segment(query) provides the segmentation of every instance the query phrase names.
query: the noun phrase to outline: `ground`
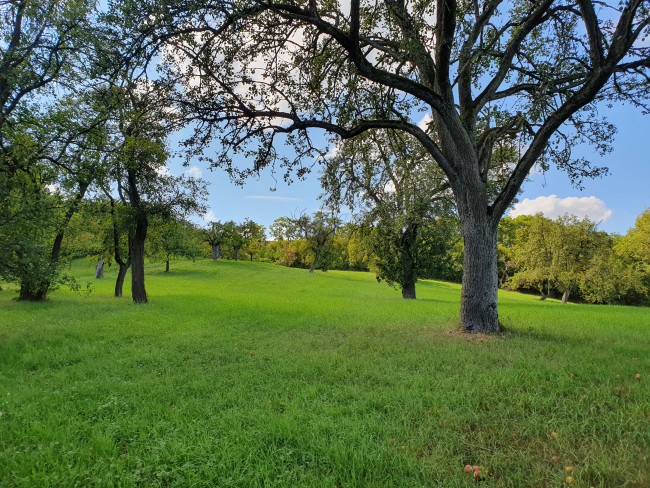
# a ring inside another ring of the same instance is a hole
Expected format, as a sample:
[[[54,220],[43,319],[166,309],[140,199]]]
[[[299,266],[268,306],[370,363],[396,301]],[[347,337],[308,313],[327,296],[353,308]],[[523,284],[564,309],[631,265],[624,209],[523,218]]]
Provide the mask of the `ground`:
[[[371,274],[339,272],[316,273],[259,263],[218,261],[173,262],[168,276],[162,263],[147,266],[150,304],[135,306],[128,299],[111,298],[113,272],[107,269],[104,280],[93,280],[93,264],[83,260],[74,264],[73,272],[96,286],[89,298],[60,289],[46,304],[13,302],[10,290],[0,294],[0,486],[173,486],[462,487],[469,486],[564,487],[570,475],[576,487],[650,487],[650,311],[646,308],[574,305],[507,292],[500,295],[500,315],[509,332],[499,337],[472,337],[456,332],[460,286],[441,282],[418,282],[418,300],[402,300],[399,292],[376,282]],[[467,464],[483,466],[478,484],[464,469]]]

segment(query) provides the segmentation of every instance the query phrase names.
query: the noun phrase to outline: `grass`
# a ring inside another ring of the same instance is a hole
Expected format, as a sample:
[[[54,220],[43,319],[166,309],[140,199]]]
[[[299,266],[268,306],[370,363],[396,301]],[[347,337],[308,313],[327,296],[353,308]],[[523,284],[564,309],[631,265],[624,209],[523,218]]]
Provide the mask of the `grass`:
[[[370,274],[333,271],[313,274],[256,262],[172,262],[172,273],[164,275],[162,266],[151,265],[146,279],[151,304],[138,306],[111,297],[113,272],[97,282],[90,298],[58,290],[47,303],[18,303],[7,290],[0,294],[0,486],[323,487],[563,487],[570,465],[575,487],[650,487],[650,309],[632,307],[572,305],[506,292],[500,296],[500,314],[509,331],[504,336],[475,338],[452,331],[458,316],[459,286],[440,282],[418,282],[418,301],[402,301],[399,292],[378,284]],[[84,280],[92,280],[92,264],[79,261],[72,270]],[[477,484],[462,468],[467,464],[484,466],[484,476]]]

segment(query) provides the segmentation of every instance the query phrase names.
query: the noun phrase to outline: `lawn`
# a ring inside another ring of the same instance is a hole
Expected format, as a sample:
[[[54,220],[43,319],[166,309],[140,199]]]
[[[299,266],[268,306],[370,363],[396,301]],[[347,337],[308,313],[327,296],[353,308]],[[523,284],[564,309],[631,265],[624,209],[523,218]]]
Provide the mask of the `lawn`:
[[[148,305],[134,306],[128,298],[112,299],[113,271],[109,269],[104,280],[94,280],[92,263],[79,260],[71,270],[84,281],[93,280],[96,290],[89,296],[58,290],[47,303],[18,303],[10,291],[0,291],[0,487],[97,486],[272,487],[564,487],[571,475],[575,487],[650,487],[650,309],[644,308],[566,304],[508,292],[500,294],[500,315],[509,332],[499,337],[471,337],[457,332],[460,286],[441,282],[419,281],[416,301],[403,301],[399,292],[377,282],[371,274],[332,271],[314,273],[259,263],[219,261],[173,262],[169,275],[156,263],[147,268]],[[467,464],[484,467],[478,483],[463,468]]]

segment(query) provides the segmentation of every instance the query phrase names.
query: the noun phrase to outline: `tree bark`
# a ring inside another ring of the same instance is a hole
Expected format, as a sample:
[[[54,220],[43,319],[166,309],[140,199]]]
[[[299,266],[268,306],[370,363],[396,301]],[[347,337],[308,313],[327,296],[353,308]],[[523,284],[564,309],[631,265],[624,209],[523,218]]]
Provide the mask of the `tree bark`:
[[[134,235],[130,243],[130,252],[132,271],[132,298],[134,304],[147,303],[147,296],[145,286],[144,259],[145,255],[145,243],[147,232],[148,222],[145,214],[139,208],[135,215],[136,227]]]
[[[570,291],[568,290],[566,290],[563,294],[561,302],[562,304],[566,304],[568,301],[570,295]]]
[[[166,261],[166,266],[165,273],[169,273],[170,264],[169,259],[168,257]]]
[[[238,255],[239,249],[235,248],[234,251],[234,260],[237,261],[238,261]]]
[[[220,246],[220,244],[213,244],[211,245],[212,253],[212,259],[216,261],[217,260],[220,258],[221,251]]]
[[[415,281],[409,283],[402,285],[402,295],[403,299],[416,299]]]
[[[96,266],[96,279],[100,279],[104,277],[104,259],[100,258]]]
[[[123,296],[123,285],[125,278],[127,272],[130,266],[130,260],[126,263],[118,263],[119,267],[115,287],[115,297],[120,298]]]
[[[21,285],[18,301],[45,301],[47,297],[47,294],[49,287],[42,287],[35,291],[28,285],[22,282]]]
[[[319,259],[319,256],[316,252],[315,256],[314,261],[311,266],[309,270],[310,273],[314,273],[315,269],[317,268]]]
[[[498,317],[498,274],[496,241],[497,237],[496,225],[492,225],[491,221],[484,212],[468,212],[466,208],[459,211],[461,221],[461,229],[464,240],[464,257],[460,315],[461,325],[466,332],[492,334],[498,332],[501,328]],[[474,196],[472,192],[468,192],[468,199]]]

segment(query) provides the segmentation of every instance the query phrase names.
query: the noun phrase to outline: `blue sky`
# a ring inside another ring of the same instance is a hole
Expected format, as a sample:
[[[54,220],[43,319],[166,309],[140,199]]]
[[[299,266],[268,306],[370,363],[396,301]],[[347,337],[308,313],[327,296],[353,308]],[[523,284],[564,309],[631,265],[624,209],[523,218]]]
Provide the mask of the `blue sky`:
[[[633,107],[626,105],[609,109],[606,115],[618,128],[613,151],[602,158],[594,153],[588,146],[575,149],[596,164],[609,167],[611,174],[601,179],[584,181],[584,190],[580,191],[572,186],[566,174],[554,169],[542,174],[534,174],[524,185],[519,205],[513,210],[513,214],[543,212],[546,216],[554,218],[565,213],[588,217],[600,222],[600,229],[609,232],[624,233],[634,225],[635,218],[645,209],[650,207],[650,116],[645,116]],[[311,213],[321,207],[317,197],[321,192],[318,180],[318,166],[305,181],[296,181],[288,186],[280,177],[276,183],[268,170],[257,179],[250,179],[242,188],[230,182],[229,177],[220,169],[211,170],[200,163],[193,164],[190,168],[184,167],[176,160],[169,164],[172,174],[189,172],[210,182],[207,220],[233,220],[239,222],[249,218],[267,227],[278,217],[287,216],[303,211]],[[275,185],[276,192],[269,191]]]

